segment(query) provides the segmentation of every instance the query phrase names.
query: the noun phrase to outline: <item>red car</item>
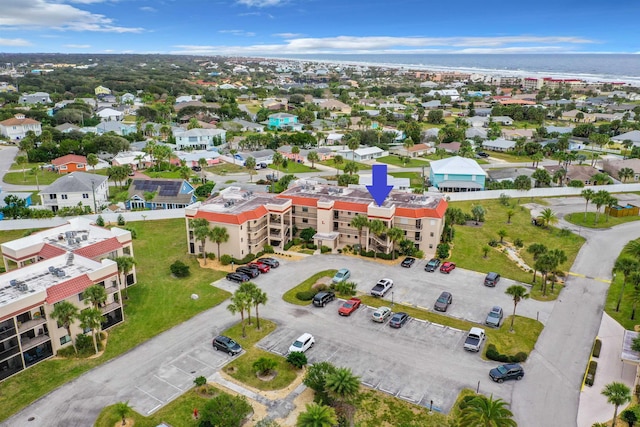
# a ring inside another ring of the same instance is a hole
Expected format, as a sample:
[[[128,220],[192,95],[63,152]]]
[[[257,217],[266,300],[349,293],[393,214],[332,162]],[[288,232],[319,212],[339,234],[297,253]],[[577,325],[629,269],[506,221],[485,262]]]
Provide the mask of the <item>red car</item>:
[[[248,264],[249,266],[257,268],[260,272],[261,273],[266,273],[270,271],[270,267],[268,265],[256,262],[252,262]]]
[[[348,316],[353,312],[360,306],[361,302],[362,301],[358,298],[351,298],[351,299],[343,303],[340,307],[338,311],[339,315],[344,316]]]
[[[452,270],[454,270],[456,267],[455,263],[451,262],[446,262],[441,265],[440,270],[441,273],[445,273],[449,274]]]

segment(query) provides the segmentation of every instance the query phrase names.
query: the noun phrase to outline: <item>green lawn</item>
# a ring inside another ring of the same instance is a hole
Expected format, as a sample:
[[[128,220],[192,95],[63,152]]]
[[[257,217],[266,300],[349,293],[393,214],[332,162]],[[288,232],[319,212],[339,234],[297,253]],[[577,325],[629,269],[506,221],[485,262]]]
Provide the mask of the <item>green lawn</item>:
[[[36,176],[29,171],[24,172],[9,172],[5,174],[3,181],[8,184],[19,185],[31,185],[36,186]],[[37,181],[40,186],[45,186],[50,184],[62,176],[54,171],[38,171]]]
[[[94,359],[65,359],[47,360],[4,381],[0,398],[0,422],[54,389],[96,366],[116,357],[158,334],[185,321],[196,314],[219,304],[229,296],[228,292],[212,287],[210,283],[224,276],[223,272],[199,268],[196,259],[187,254],[187,250],[183,218],[171,220],[131,222],[126,226],[137,231],[137,238],[134,242],[134,256],[137,262],[138,283],[128,289],[129,299],[125,301],[125,323],[110,330],[106,351],[101,357]],[[176,260],[181,260],[191,267],[191,276],[180,280],[171,276],[168,266]],[[189,297],[194,293],[199,295],[199,299],[193,300]],[[2,232],[2,239],[15,232]]]
[[[318,171],[317,167],[311,168],[311,167],[301,163],[297,163],[292,161],[289,161],[286,168],[284,168],[281,166],[277,167],[273,164],[268,165],[269,168],[280,172],[285,174],[296,173],[301,173]]]
[[[585,221],[585,212],[576,212],[564,216],[564,219],[573,224],[590,228],[607,228],[624,223],[640,220],[640,216],[609,217],[603,213],[599,213],[597,224],[596,223],[596,214],[593,212],[587,212]]]
[[[411,158],[408,162],[404,163],[402,157],[394,155],[388,155],[390,156],[381,157],[376,159],[376,162],[384,163],[390,165],[412,168],[417,167],[429,167],[429,163],[427,160],[423,160],[419,158]]]
[[[316,163],[318,163],[328,167],[334,168],[335,169],[344,170],[345,164],[351,162],[345,159],[342,164],[336,166],[336,164],[332,161],[334,160],[327,160],[319,162]],[[368,170],[372,170],[372,165],[356,162],[357,165],[359,169],[359,171]]]
[[[301,305],[307,305],[311,304],[311,301],[305,301],[299,300],[296,296],[297,292],[307,291],[311,290],[312,285],[316,283],[320,278],[324,277],[328,277],[332,278],[336,273],[338,269],[332,269],[328,270],[321,271],[315,274],[296,286],[292,288],[283,295],[283,300],[292,304]]]
[[[28,170],[34,167],[39,167],[45,163],[40,162],[38,163],[33,163],[29,162],[23,165],[20,165],[14,162],[10,167],[10,170],[20,170],[24,169]],[[18,154],[20,155],[24,155],[24,151]]]
[[[166,171],[158,172],[144,171],[143,173],[151,178],[172,179],[183,179],[179,171],[175,170],[177,171]],[[193,176],[197,176],[194,174],[190,174],[190,177],[186,179],[188,180]]]
[[[522,163],[531,162],[531,158],[528,156],[519,156],[511,153],[491,151],[485,151],[493,158],[500,159],[509,162],[518,163]]]
[[[243,172],[248,173],[248,170],[244,166],[237,164],[232,164],[223,162],[223,163],[218,164],[203,168],[207,171],[219,175],[225,175],[229,173],[236,173]]]
[[[422,174],[419,172],[389,172],[389,176],[390,175],[397,178],[410,178],[410,186],[414,188],[423,188],[423,183]]]
[[[531,283],[533,277],[531,273],[522,270],[502,252],[492,249],[488,252],[488,257],[484,258],[482,248],[492,239],[499,240],[498,231],[503,228],[507,233],[505,241],[512,242],[519,237],[525,246],[519,252],[521,256],[529,266],[533,266],[533,256],[526,251],[527,247],[533,243],[543,243],[550,249],[559,249],[564,250],[568,260],[559,267],[564,271],[569,270],[584,240],[581,236],[552,227],[546,228],[533,226],[530,222],[531,218],[529,210],[512,202],[512,206],[502,206],[498,200],[483,200],[476,202],[451,202],[449,206],[461,208],[463,212],[470,213],[474,203],[480,204],[485,210],[485,221],[481,226],[458,225],[454,227],[455,238],[450,259],[456,262],[457,266],[481,272],[496,271],[505,277],[526,283]],[[508,225],[506,213],[508,209],[514,209],[515,213]]]
[[[617,304],[623,285],[623,281],[624,277],[622,273],[616,273],[614,279],[610,285],[605,305],[605,311],[627,330],[634,330],[635,325],[640,324],[640,305],[639,303],[633,320],[631,317],[633,310],[633,301],[635,292],[635,288],[628,280],[625,286],[620,306],[619,311],[616,311]],[[620,257],[628,257],[633,258],[632,256],[622,253]]]

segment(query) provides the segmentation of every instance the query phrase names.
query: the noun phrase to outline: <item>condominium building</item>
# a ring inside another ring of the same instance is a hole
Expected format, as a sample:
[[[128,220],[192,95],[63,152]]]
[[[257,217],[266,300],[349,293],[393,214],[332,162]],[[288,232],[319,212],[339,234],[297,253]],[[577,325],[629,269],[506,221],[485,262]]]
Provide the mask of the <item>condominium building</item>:
[[[415,247],[428,255],[434,254],[444,226],[444,216],[447,206],[446,200],[439,194],[416,195],[398,191],[392,191],[382,206],[378,206],[365,188],[345,188],[303,181],[280,194],[255,193],[235,187],[230,187],[220,192],[219,196],[192,205],[186,209],[187,230],[190,253],[202,253],[201,241],[195,240],[190,222],[196,218],[205,218],[214,226],[226,227],[230,239],[220,245],[220,253],[242,258],[248,254],[258,252],[267,244],[280,249],[293,238],[293,230],[315,229],[314,243],[319,246],[327,246],[334,252],[346,245],[362,244],[363,249],[386,253],[391,253],[394,244],[386,234],[376,235],[364,227],[360,232],[350,224],[355,215],[363,215],[370,220],[379,219],[387,228],[396,227],[404,231],[404,238],[414,243]],[[206,252],[214,252],[218,249],[215,243],[206,241]]]
[[[71,326],[71,335],[50,315],[60,301],[69,301],[81,310],[91,307],[84,302],[83,291],[91,285],[104,286],[108,298],[100,308],[103,314],[102,331],[124,320],[121,289],[135,283],[135,267],[124,280],[119,273],[115,258],[121,256],[133,256],[131,232],[118,228],[106,229],[93,225],[85,218],[75,218],[64,225],[33,234],[1,245],[3,260],[6,273],[0,275],[0,381],[56,354],[59,349],[67,347],[77,335],[90,332],[81,328],[77,319]]]

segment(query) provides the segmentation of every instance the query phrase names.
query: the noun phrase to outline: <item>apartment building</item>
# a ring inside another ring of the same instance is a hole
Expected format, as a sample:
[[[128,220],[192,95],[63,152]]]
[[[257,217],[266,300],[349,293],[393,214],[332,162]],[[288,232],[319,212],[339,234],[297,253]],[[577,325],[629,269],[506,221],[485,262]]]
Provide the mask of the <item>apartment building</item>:
[[[293,238],[293,229],[302,230],[310,227],[315,229],[314,243],[319,246],[329,246],[334,252],[346,245],[362,244],[364,249],[390,253],[394,246],[387,235],[378,236],[363,228],[360,239],[357,229],[351,226],[351,220],[358,214],[366,216],[370,220],[379,219],[388,227],[398,227],[404,231],[405,238],[414,242],[416,248],[428,255],[434,254],[444,226],[444,216],[447,206],[446,200],[439,194],[416,195],[397,191],[392,191],[382,206],[378,206],[365,188],[345,188],[303,181],[280,194],[255,193],[235,187],[230,187],[220,192],[219,196],[192,205],[186,209],[187,232],[190,253],[202,253],[201,242],[195,240],[190,221],[196,218],[205,218],[213,225],[227,228],[230,240],[220,245],[220,253],[242,258],[248,254],[258,252],[267,244],[280,249]],[[206,252],[217,252],[217,244],[206,241]]]
[[[67,300],[82,310],[90,307],[84,301],[83,292],[88,286],[99,285],[105,287],[107,299],[100,308],[103,314],[102,331],[124,320],[121,289],[135,283],[135,268],[123,279],[114,260],[117,256],[133,255],[130,231],[117,228],[109,230],[93,225],[85,218],[75,218],[64,225],[33,234],[1,245],[4,266],[7,272],[0,275],[0,381],[56,354],[58,350],[71,345],[71,339],[79,334],[91,333],[82,329],[76,320],[71,326],[71,336],[50,316],[57,302]]]

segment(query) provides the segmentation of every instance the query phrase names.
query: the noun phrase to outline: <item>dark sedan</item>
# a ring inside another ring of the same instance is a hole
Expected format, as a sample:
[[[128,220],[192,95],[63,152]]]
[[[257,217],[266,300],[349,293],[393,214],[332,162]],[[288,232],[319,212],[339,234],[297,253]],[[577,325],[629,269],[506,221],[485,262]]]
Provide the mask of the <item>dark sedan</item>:
[[[223,335],[221,335],[214,338],[212,342],[213,348],[217,351],[223,351],[227,353],[232,356],[241,352],[243,348],[239,344],[232,339]]]
[[[524,374],[524,370],[521,365],[517,364],[504,364],[490,370],[489,374],[492,380],[496,382],[501,383],[506,380],[514,379],[519,380],[523,379]]]
[[[258,276],[260,272],[257,268],[245,266],[241,267],[237,267],[236,272],[239,272],[244,274],[250,277],[250,278],[254,278]]]
[[[441,294],[437,300],[434,305],[434,310],[438,311],[445,312],[447,311],[448,307],[452,302],[452,297],[451,293],[445,291],[441,293]]]
[[[267,257],[263,258],[259,258],[257,261],[263,264],[267,265],[271,268],[275,268],[279,267],[279,261],[273,258]]]
[[[433,272],[440,266],[441,262],[440,260],[436,258],[432,258],[432,259],[428,261],[428,262],[425,266],[425,271],[429,272]]]
[[[402,261],[401,265],[402,267],[409,268],[415,263],[416,259],[412,257],[407,257]]]
[[[409,320],[409,316],[407,313],[403,312],[399,312],[394,314],[389,322],[389,326],[395,328],[400,328]]]
[[[250,280],[250,277],[245,274],[238,272],[231,272],[233,273],[229,273],[226,275],[226,279],[235,282],[240,283],[245,282]]]

